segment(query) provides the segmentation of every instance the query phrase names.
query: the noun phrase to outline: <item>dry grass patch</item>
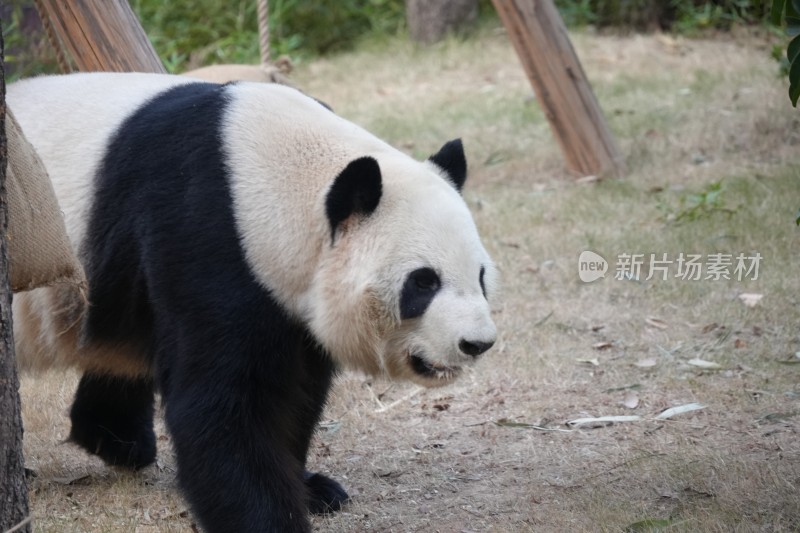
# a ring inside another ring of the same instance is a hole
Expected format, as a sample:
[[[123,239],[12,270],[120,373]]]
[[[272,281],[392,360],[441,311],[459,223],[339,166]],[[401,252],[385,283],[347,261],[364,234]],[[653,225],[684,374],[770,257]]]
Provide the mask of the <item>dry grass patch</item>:
[[[622,531],[795,531],[800,529],[799,374],[800,283],[796,266],[800,243],[793,217],[799,207],[798,113],[791,108],[764,39],[752,36],[695,41],[659,36],[614,37],[579,34],[574,41],[632,171],[623,179],[580,185],[564,173],[560,155],[511,48],[500,32],[489,32],[478,39],[421,49],[400,41],[302,66],[294,81],[338,111],[416,156],[425,157],[451,137],[464,137],[472,172],[465,192],[487,245],[502,271],[504,291],[494,310],[501,336],[496,347],[462,382],[445,389],[427,391],[346,374],[339,380],[312,452],[311,467],[333,475],[349,489],[354,500],[341,514],[313,519],[319,531]],[[32,482],[33,511],[40,531],[184,531],[193,523],[174,487],[174,460],[163,425],[159,429],[159,465],[135,475],[113,471],[61,442],[68,432],[66,413],[76,378],[52,375],[23,381],[27,461],[39,474]],[[667,253],[673,259],[680,253],[761,253],[758,280],[686,281],[680,279],[614,280],[614,262],[621,253]],[[584,249],[598,252],[612,263],[606,279],[584,285],[577,276],[578,256]],[[577,417],[632,414],[644,420],[571,431],[564,423]],[[663,409],[694,401],[706,407],[668,420],[653,420]],[[764,294],[759,306],[748,308],[737,297],[743,292]],[[695,358],[719,365],[711,370],[693,365]]]

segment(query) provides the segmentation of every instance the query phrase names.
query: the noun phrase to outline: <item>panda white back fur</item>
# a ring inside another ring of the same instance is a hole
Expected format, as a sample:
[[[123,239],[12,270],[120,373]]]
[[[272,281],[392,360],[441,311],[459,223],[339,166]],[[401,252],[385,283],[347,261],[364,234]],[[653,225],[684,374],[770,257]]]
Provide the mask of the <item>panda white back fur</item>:
[[[459,191],[467,175],[461,141],[451,141],[426,162],[417,162],[295,90],[278,85],[239,83],[220,86],[172,76],[136,74],[82,74],[25,80],[9,86],[8,102],[48,169],[66,219],[69,235],[88,272],[90,309],[86,317],[65,336],[60,322],[52,319],[58,299],[54,289],[37,290],[14,299],[20,365],[76,364],[85,370],[71,413],[74,441],[111,463],[140,467],[153,461],[152,406],[154,390],[161,391],[178,458],[180,484],[203,526],[210,531],[307,531],[306,509],[317,512],[338,508],[348,497],[335,480],[304,471],[305,456],[336,365],[433,386],[448,383],[494,343],[496,333],[488,305],[497,276]]]

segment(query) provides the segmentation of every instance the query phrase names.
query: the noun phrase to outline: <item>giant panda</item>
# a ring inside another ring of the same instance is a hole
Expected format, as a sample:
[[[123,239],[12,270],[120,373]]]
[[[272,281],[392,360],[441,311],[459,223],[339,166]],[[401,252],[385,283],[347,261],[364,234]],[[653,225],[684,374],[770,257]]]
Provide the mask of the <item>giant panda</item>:
[[[460,193],[468,171],[461,141],[450,141],[424,162],[413,160],[304,94],[285,86],[242,82],[220,85],[170,75],[87,73],[33,78],[9,85],[7,102],[45,163],[64,214],[70,240],[87,273],[89,306],[85,312],[73,293],[57,286],[16,295],[14,303],[15,335],[21,369],[73,365],[83,371],[71,410],[71,440],[111,464],[138,469],[155,461],[154,393],[160,393],[178,464],[178,484],[205,531],[309,531],[308,513],[339,509],[349,496],[335,480],[305,470],[308,446],[337,368],[347,368],[433,387],[450,383],[495,343],[497,333],[489,308],[498,275]]]

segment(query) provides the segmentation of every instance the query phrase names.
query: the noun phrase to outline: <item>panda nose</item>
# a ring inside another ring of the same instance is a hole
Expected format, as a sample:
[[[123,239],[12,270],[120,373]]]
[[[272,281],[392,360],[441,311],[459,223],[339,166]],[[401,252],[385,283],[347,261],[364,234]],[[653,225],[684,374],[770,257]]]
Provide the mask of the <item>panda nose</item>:
[[[463,338],[459,343],[459,347],[462,352],[466,354],[471,356],[476,357],[480,355],[492,347],[495,341],[483,342],[485,341],[469,341]]]

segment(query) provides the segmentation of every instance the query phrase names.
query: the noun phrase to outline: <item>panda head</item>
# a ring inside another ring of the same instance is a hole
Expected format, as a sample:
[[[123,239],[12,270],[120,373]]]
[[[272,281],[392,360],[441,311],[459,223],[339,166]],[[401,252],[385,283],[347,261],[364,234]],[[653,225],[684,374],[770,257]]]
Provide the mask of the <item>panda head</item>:
[[[488,306],[495,287],[496,269],[484,248],[460,191],[466,178],[466,162],[461,140],[454,140],[424,162],[415,161],[397,152],[354,159],[339,173],[326,193],[325,208],[331,243],[318,272],[311,330],[332,356],[342,364],[375,374],[382,373],[392,378],[410,380],[427,387],[448,384],[496,342],[496,329]]]

